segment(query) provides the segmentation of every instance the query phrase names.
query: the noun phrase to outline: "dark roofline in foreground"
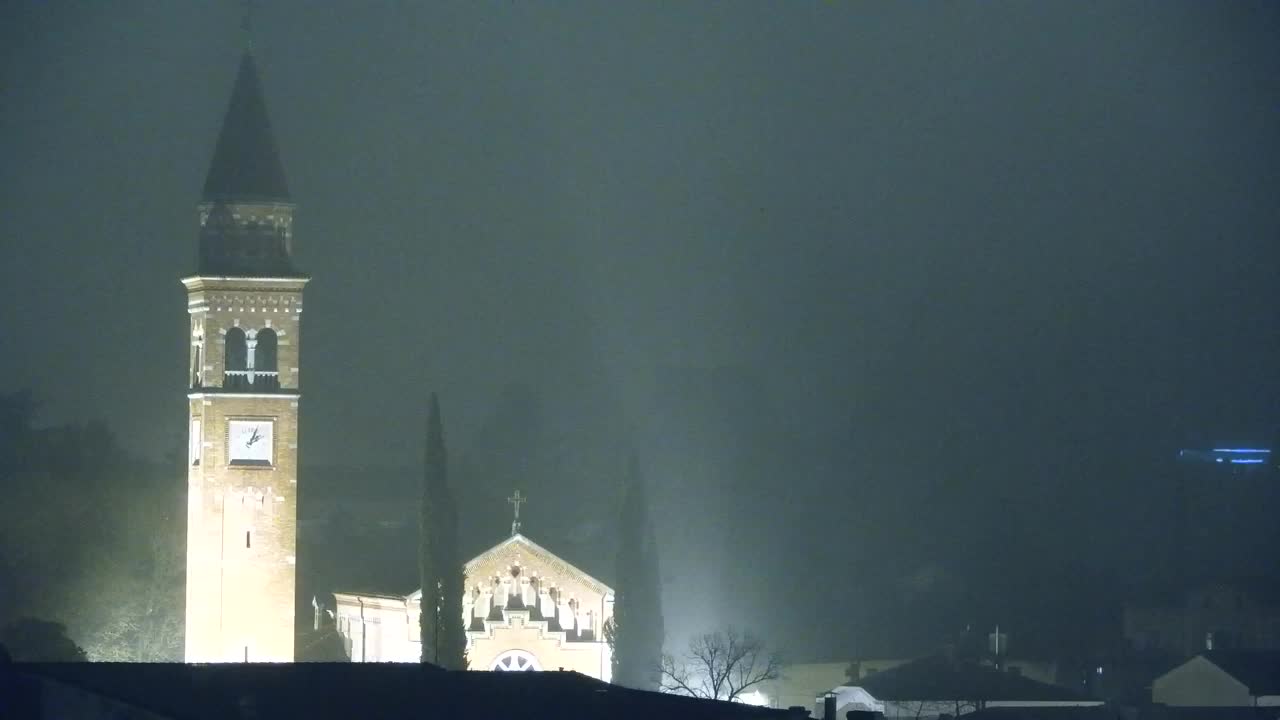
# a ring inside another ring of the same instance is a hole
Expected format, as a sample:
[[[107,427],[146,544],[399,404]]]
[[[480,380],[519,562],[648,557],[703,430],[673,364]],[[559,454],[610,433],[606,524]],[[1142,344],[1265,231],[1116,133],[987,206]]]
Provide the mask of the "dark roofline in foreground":
[[[17,663],[0,666],[0,676],[10,671],[26,683],[53,680],[165,717],[196,720],[241,716],[246,705],[261,717],[325,717],[400,718],[420,714],[421,708],[432,707],[434,718],[509,718],[514,714],[528,717],[607,718],[685,718],[700,720],[737,720],[796,717],[786,711],[623,688],[568,671],[518,673],[510,672],[445,671],[433,665],[338,663],[236,664]]]

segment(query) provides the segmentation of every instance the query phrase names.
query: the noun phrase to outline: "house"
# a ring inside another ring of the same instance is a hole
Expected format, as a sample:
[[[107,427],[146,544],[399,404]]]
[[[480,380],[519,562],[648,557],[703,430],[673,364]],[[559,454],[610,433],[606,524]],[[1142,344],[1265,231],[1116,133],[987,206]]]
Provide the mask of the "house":
[[[1081,707],[1102,706],[1102,702],[1075,690],[1030,679],[1019,674],[947,655],[936,655],[915,660],[868,676],[860,681],[859,685],[877,700],[884,703],[885,717],[922,719],[948,715],[958,715],[986,708],[1001,707]]]
[[[1019,657],[1001,658],[1001,666],[1007,672],[1020,675],[1042,683],[1055,684],[1059,682],[1060,670],[1058,662]],[[901,658],[877,658],[856,660],[847,665],[850,681],[857,684],[871,675],[898,667],[912,661],[911,657]]]
[[[1152,702],[1170,706],[1234,706],[1273,707],[1280,706],[1280,651],[1254,650],[1215,650],[1199,654],[1155,679],[1152,686]]]

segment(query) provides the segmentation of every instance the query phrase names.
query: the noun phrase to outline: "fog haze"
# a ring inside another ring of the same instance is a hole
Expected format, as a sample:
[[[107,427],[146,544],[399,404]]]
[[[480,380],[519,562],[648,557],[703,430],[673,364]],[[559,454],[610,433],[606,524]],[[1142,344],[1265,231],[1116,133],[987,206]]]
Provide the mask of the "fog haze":
[[[464,541],[475,551],[503,537],[513,488],[531,496],[525,531],[607,570],[625,456],[636,453],[654,487],[669,639],[724,619],[760,629],[803,658],[927,645],[960,624],[1016,616],[1014,637],[1040,634],[1044,602],[1016,608],[1017,587],[1050,585],[1064,572],[1122,583],[1159,574],[1161,541],[1174,517],[1168,489],[1177,448],[1276,441],[1280,395],[1277,270],[1280,229],[1280,13],[1272,3],[867,4],[319,3],[261,2],[253,19],[253,46],[294,201],[296,264],[310,275],[303,324],[301,463],[358,498],[365,486],[410,498],[422,453],[427,392],[440,393],[455,476],[463,478]],[[179,278],[195,269],[196,205],[241,50],[238,2],[10,5],[0,26],[0,244],[0,324],[9,330],[0,361],[4,389],[32,388],[47,424],[102,418],[129,448],[155,461],[183,450],[187,319]],[[1249,527],[1278,501],[1274,481],[1226,504],[1224,522]],[[1255,550],[1277,540],[1274,531],[1238,540]],[[1232,573],[1268,571],[1245,562]]]

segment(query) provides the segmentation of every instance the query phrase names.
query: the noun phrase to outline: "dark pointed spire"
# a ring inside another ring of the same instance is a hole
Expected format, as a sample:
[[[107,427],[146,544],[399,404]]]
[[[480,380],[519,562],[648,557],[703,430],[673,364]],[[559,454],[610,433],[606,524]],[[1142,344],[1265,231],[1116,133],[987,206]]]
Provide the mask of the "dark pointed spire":
[[[287,183],[268,117],[256,65],[251,54],[246,52],[242,59],[231,98],[218,139],[204,187],[203,196],[206,201],[241,202],[250,201],[287,202],[289,198]]]

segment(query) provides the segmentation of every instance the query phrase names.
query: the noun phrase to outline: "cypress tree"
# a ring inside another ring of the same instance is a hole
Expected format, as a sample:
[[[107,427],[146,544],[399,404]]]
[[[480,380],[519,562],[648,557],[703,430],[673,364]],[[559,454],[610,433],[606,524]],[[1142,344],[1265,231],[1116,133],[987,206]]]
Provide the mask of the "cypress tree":
[[[445,483],[440,489],[440,535],[438,546],[440,552],[438,564],[441,594],[439,609],[438,664],[450,670],[466,670],[465,650],[466,640],[464,622],[462,615],[462,603],[465,586],[464,570],[458,549],[457,531],[458,527],[456,503],[451,489]]]
[[[458,549],[456,503],[448,482],[442,415],[437,396],[433,393],[430,397],[421,502],[419,559],[422,594],[420,629],[422,645],[422,662],[431,662],[448,669],[465,670],[465,630],[462,617],[462,597],[465,590],[463,567]]]
[[[636,459],[632,457],[629,463],[627,483],[621,511],[619,527],[620,539],[617,560],[617,577],[613,618],[605,632],[612,649],[613,683],[640,689],[654,689],[665,629],[661,611],[660,584],[655,540],[648,519],[643,479]]]
[[[440,514],[438,506],[438,488],[443,481],[446,463],[442,423],[437,395],[432,392],[429,401],[424,468],[420,497],[419,562],[419,577],[421,590],[420,619],[421,663],[433,663],[437,661],[437,628],[440,596],[439,537]]]

